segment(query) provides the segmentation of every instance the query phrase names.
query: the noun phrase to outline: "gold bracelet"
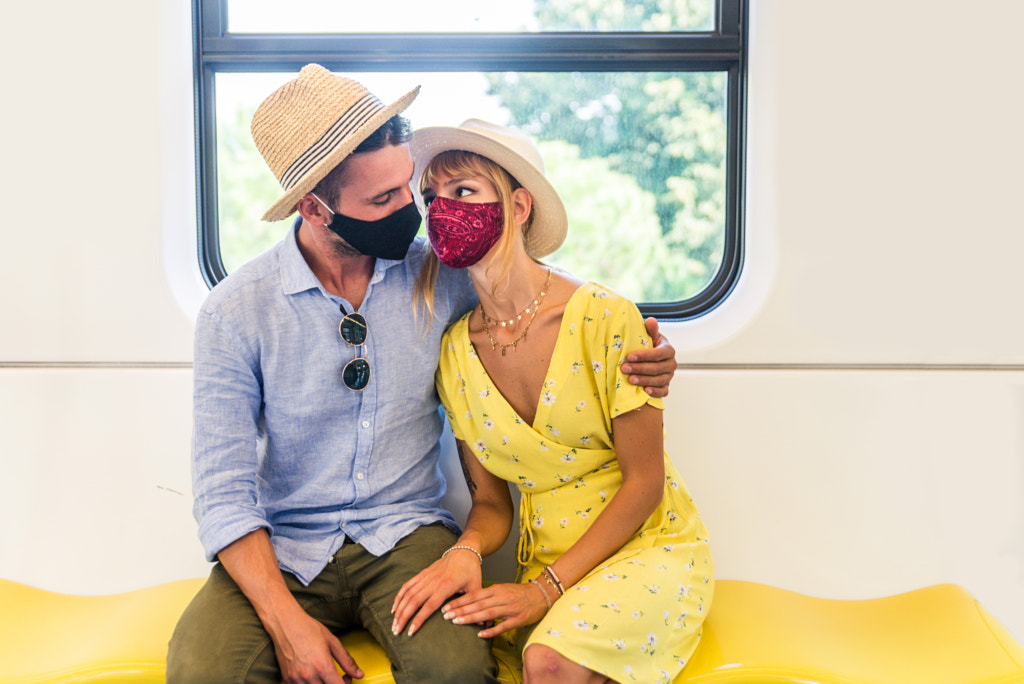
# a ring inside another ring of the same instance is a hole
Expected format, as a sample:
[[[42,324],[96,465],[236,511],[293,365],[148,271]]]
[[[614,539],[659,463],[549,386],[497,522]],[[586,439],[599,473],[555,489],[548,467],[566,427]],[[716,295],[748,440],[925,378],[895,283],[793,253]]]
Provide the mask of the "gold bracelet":
[[[542,572],[544,573],[546,578],[557,590],[560,596],[564,594],[564,588],[562,583],[550,566],[546,566]]]
[[[532,579],[528,581],[532,584],[536,585],[541,592],[548,609],[550,610],[553,604],[541,585],[536,579]]]
[[[442,559],[446,557],[449,553],[455,550],[466,550],[470,551],[476,555],[481,565],[482,565],[483,560],[482,556],[477,550],[470,546],[466,545],[454,545],[444,552],[441,557]]]

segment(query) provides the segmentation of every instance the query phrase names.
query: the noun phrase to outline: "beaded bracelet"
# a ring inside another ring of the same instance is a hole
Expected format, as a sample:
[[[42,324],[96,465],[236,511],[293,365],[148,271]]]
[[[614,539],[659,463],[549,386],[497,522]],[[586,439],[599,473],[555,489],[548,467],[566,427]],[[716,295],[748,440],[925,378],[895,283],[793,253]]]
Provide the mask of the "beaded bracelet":
[[[552,602],[543,588],[540,584],[536,579],[532,579],[528,582],[537,586],[540,591],[549,610],[552,608]]]
[[[482,556],[477,550],[470,546],[466,545],[454,545],[444,552],[441,557],[442,559],[446,557],[449,553],[455,550],[466,550],[470,551],[476,555],[481,565],[482,565],[483,560]]]

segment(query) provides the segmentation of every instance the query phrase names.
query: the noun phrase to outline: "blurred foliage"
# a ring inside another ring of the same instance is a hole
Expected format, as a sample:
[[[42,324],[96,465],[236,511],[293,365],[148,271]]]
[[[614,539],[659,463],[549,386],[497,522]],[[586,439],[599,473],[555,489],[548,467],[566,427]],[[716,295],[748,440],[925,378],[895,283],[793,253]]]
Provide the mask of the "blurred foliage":
[[[711,30],[713,23],[713,0],[534,0],[534,11],[538,25],[548,29],[588,31],[634,31],[655,32]]]
[[[281,195],[283,191],[257,150],[250,134],[250,124],[256,105],[240,107],[229,119],[218,121],[217,154],[218,216],[221,257],[225,267],[229,273],[248,260],[280,241],[292,223],[292,219],[275,222],[262,222],[261,217]]]

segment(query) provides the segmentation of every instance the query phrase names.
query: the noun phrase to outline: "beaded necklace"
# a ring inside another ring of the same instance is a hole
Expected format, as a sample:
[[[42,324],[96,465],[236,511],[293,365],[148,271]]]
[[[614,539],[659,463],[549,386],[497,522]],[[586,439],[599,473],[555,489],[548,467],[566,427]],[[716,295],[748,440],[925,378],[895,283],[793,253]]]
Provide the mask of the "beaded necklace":
[[[537,313],[551,281],[551,269],[548,269],[545,283],[542,287],[540,293],[525,310],[512,319],[496,321],[485,314],[481,303],[479,307],[484,326],[485,333],[491,343],[492,350],[499,347],[503,357],[509,348],[516,349],[517,344],[525,339],[529,328]],[[509,344],[501,344],[492,337],[490,330],[492,323],[497,323],[503,327],[516,324],[525,314],[529,314],[529,319],[521,334]]]

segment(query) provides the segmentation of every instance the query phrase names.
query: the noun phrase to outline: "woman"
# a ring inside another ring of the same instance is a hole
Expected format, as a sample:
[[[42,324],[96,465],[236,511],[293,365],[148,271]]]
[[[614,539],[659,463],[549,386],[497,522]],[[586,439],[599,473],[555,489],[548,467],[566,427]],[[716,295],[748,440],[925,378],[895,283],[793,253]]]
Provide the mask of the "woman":
[[[471,119],[458,127],[417,130],[411,147],[427,213],[428,234],[437,257],[448,266],[468,269],[481,303],[446,332],[436,384],[454,433],[473,502],[463,535],[439,560],[405,584],[396,599],[394,630],[412,633],[438,608],[456,624],[484,624],[480,637],[497,637],[495,652],[522,653],[525,682],[671,682],[695,649],[713,593],[713,571],[706,531],[685,488],[663,450],[662,403],[627,382],[619,368],[625,349],[651,344],[634,304],[595,283],[583,283],[536,260],[560,246],[568,224],[561,201],[543,175],[540,154],[522,133]],[[519,487],[519,582],[482,587],[480,563],[502,545],[511,527],[514,508],[507,481]],[[432,298],[430,273],[421,282],[427,309]]]

